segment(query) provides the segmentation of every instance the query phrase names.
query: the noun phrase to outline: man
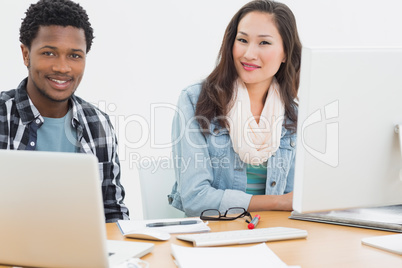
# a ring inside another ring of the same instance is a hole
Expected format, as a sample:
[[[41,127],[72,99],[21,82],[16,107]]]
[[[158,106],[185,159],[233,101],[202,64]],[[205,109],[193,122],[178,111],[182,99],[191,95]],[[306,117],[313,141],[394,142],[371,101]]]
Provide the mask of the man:
[[[114,222],[120,219],[128,219],[128,209],[123,203],[125,191],[120,182],[120,165],[117,153],[117,142],[115,132],[107,115],[74,94],[82,79],[85,67],[86,56],[91,47],[94,36],[92,28],[85,10],[78,4],[68,0],[41,0],[29,7],[20,27],[20,37],[23,60],[28,70],[28,77],[23,80],[16,89],[0,93],[0,149],[71,152],[95,154],[99,161],[99,166],[102,182],[102,190],[106,222]],[[71,198],[75,198],[73,192]]]

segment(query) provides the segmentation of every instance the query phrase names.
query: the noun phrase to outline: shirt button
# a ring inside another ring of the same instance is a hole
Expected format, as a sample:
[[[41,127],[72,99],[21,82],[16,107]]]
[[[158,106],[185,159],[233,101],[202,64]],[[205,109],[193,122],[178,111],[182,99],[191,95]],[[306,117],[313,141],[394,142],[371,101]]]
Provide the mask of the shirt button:
[[[270,187],[275,187],[276,186],[276,182],[274,181],[273,182],[272,181],[270,185],[272,186]]]
[[[40,119],[37,119],[35,120],[36,124],[40,124],[41,120],[40,122]]]
[[[30,142],[30,146],[33,146],[31,147],[35,146],[35,142],[31,141],[33,142]]]
[[[293,147],[295,147],[296,143],[293,141],[289,144]]]

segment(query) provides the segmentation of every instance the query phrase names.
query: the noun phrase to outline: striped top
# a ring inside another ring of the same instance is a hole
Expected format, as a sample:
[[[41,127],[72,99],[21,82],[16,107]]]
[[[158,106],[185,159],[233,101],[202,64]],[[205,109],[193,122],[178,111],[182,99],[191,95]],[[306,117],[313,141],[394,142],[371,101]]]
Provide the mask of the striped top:
[[[247,184],[246,193],[254,195],[263,195],[265,194],[267,175],[267,167],[266,163],[259,165],[255,165],[247,164]]]

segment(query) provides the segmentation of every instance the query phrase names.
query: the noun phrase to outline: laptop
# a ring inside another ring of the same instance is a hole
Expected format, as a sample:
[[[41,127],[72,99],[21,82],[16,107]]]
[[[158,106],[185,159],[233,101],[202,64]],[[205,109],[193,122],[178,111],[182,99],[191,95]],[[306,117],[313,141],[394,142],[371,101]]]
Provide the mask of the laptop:
[[[0,150],[0,161],[1,165],[0,182],[0,264],[35,267],[114,267],[132,257],[140,257],[152,251],[154,244],[145,242],[113,241],[107,240],[99,172],[98,161],[94,155],[70,153]]]

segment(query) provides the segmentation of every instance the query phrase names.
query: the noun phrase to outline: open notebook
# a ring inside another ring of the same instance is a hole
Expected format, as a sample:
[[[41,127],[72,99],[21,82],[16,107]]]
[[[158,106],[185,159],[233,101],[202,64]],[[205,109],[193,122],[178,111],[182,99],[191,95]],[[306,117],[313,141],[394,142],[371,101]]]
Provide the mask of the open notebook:
[[[140,257],[150,252],[154,245],[150,243],[119,241],[107,241],[98,163],[97,158],[92,155],[69,153],[41,152],[0,150],[1,173],[0,178],[0,209],[1,213],[0,244],[0,264],[36,267],[113,267],[131,257]]]

